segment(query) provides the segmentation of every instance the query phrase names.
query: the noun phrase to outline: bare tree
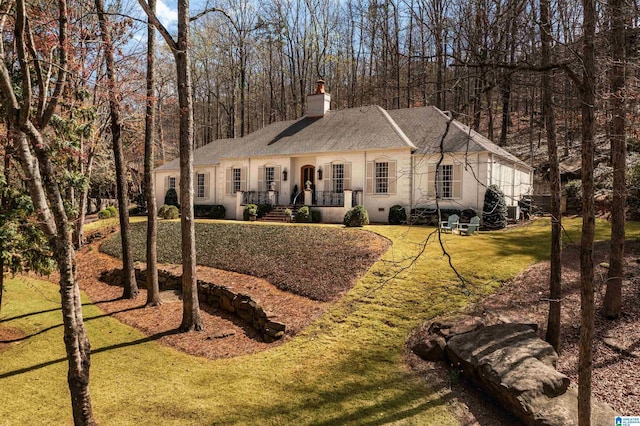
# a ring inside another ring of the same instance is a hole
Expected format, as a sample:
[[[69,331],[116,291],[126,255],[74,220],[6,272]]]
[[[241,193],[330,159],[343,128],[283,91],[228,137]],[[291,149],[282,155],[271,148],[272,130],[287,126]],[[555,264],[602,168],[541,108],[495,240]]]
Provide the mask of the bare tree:
[[[135,275],[133,258],[130,241],[128,202],[128,192],[121,136],[122,136],[122,125],[120,117],[120,105],[115,72],[114,50],[110,26],[104,9],[104,0],[94,0],[100,26],[101,37],[105,54],[105,61],[108,91],[111,130],[115,167],[118,204],[123,264],[123,299],[135,299],[139,292]]]
[[[578,408],[578,422],[580,426],[590,426],[591,404],[592,362],[594,323],[594,277],[593,250],[595,230],[594,177],[595,125],[595,93],[596,87],[595,68],[595,48],[594,43],[597,12],[595,0],[582,0],[583,10],[582,82],[580,87],[582,106],[582,224],[580,259],[581,316],[579,349]]]
[[[551,194],[552,225],[551,238],[549,311],[546,335],[546,339],[554,348],[556,352],[560,352],[561,300],[561,283],[562,227],[561,204],[561,192],[559,166],[558,160],[553,89],[551,83],[551,69],[543,72],[542,79],[543,101],[543,111],[547,136],[549,167],[549,175]],[[540,0],[540,27],[542,62],[542,67],[548,67],[551,63],[551,15],[550,0]]]
[[[610,108],[612,117],[611,136],[612,165],[613,169],[613,198],[611,208],[611,238],[608,277],[603,309],[606,317],[612,319],[617,318],[620,314],[622,302],[622,286],[624,253],[625,247],[626,167],[625,96],[625,24],[627,13],[625,6],[625,0],[608,0],[608,15],[611,22],[610,39],[611,59],[610,82]]]
[[[160,304],[157,262],[157,229],[158,223],[157,208],[155,196],[155,180],[153,172],[155,153],[154,145],[156,101],[154,93],[155,87],[155,28],[150,22],[147,27],[147,55],[146,96],[145,131],[144,183],[147,211],[147,239],[146,258],[147,268],[146,272],[147,306],[156,306]],[[156,0],[149,0],[149,8],[155,14]]]
[[[166,28],[161,24],[153,11],[145,0],[138,0],[150,20],[158,30],[173,53],[176,64],[179,100],[180,122],[179,140],[180,154],[180,192],[181,214],[181,237],[182,265],[183,316],[180,331],[203,330],[204,326],[200,311],[196,281],[196,260],[195,239],[193,173],[193,148],[194,140],[193,107],[190,58],[189,49],[189,26],[190,22],[189,13],[189,0],[178,0],[178,30],[177,39],[173,38]]]

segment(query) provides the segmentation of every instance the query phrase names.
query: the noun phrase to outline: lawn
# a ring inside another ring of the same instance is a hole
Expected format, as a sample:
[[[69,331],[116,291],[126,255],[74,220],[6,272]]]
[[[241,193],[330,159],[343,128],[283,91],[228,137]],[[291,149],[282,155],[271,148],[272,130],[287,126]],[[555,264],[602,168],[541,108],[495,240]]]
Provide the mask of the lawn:
[[[333,300],[353,285],[355,280],[367,271],[389,247],[389,241],[376,234],[353,229],[322,226],[274,226],[231,223],[199,222],[196,226],[197,264],[264,278],[279,288],[316,300],[325,301]],[[158,262],[163,263],[181,264],[180,225],[179,221],[160,221],[158,229]],[[137,223],[130,226],[134,260],[144,262],[146,254],[146,223]],[[121,237],[117,234],[102,244],[101,251],[116,257],[121,257]]]
[[[406,270],[411,257],[420,251],[423,241],[434,229],[421,227],[370,226],[366,228],[389,239],[393,245],[353,288],[318,320],[286,344],[255,355],[212,361],[190,356],[157,344],[153,340],[105,315],[86,299],[84,313],[92,346],[91,392],[97,421],[102,425],[165,424],[351,424],[374,425],[390,423],[428,425],[457,424],[446,406],[453,396],[447,388],[435,389],[425,380],[409,370],[402,361],[406,335],[421,322],[436,315],[457,310],[496,285],[509,279],[529,265],[548,256],[549,221],[540,219],[527,227],[469,237],[443,235],[443,243],[452,256],[453,264],[471,281],[463,291],[437,244],[430,243],[420,258]],[[0,327],[20,330],[29,337],[15,341],[1,352],[0,385],[3,391],[0,424],[71,424],[71,420],[57,286],[41,280],[18,277],[8,280]],[[576,239],[579,226],[578,220],[565,221],[569,237]],[[598,239],[606,238],[610,229],[606,223],[598,221]],[[637,238],[639,228],[633,224],[628,231],[631,238]]]

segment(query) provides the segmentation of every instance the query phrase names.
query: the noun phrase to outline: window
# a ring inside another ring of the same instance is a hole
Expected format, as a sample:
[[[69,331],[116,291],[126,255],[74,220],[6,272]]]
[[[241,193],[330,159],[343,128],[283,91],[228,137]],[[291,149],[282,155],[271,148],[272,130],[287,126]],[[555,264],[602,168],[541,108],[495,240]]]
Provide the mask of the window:
[[[168,188],[166,189],[175,189],[176,187],[176,179],[174,176],[170,176],[169,178],[168,176]]]
[[[444,199],[449,198],[453,198],[453,165],[441,165],[436,177],[437,191],[439,196]]]
[[[270,184],[270,183],[275,181],[275,168],[273,167],[265,167],[265,180],[267,187],[268,189]]]
[[[385,194],[389,192],[389,162],[375,162],[375,193],[381,194]]]
[[[196,197],[199,198],[205,198],[205,174],[201,173],[197,173],[197,184]]]
[[[233,182],[232,180],[233,186],[233,193],[237,193],[237,192],[241,191],[241,184],[242,180],[241,179],[242,175],[241,170],[240,168],[234,168],[232,169],[233,177]]]
[[[396,194],[397,184],[397,161],[384,158],[383,159],[366,162],[366,193],[368,194],[391,195]]]
[[[441,165],[436,169],[436,164],[428,164],[427,194],[429,198],[433,198],[437,197],[443,199],[458,199],[462,198],[462,182],[463,172],[461,164],[447,164]]]
[[[332,188],[333,192],[340,193],[344,192],[344,180],[345,176],[344,171],[344,164],[332,164]]]

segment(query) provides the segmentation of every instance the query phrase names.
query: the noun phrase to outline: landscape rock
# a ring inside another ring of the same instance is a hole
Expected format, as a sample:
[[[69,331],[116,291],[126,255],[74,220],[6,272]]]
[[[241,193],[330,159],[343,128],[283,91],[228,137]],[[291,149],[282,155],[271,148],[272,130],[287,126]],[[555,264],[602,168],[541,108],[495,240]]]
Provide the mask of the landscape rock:
[[[475,331],[456,335],[448,340],[445,352],[450,361],[460,369],[464,375],[477,385],[486,390],[509,411],[527,425],[568,425],[577,420],[577,401],[572,392],[568,392],[569,378],[554,369],[558,356],[550,345],[538,337],[529,325],[508,323],[483,327]],[[610,415],[613,411],[605,404],[594,404],[593,411],[595,417]],[[609,416],[608,423],[614,418]]]
[[[445,354],[446,340],[440,336],[431,336],[428,338],[420,341],[413,346],[412,350],[416,355],[425,360],[436,362],[445,360]]]
[[[484,321],[480,317],[468,315],[454,315],[456,316],[447,317],[436,320],[432,322],[428,329],[429,334],[439,335],[447,340],[454,336],[475,331],[485,326]]]

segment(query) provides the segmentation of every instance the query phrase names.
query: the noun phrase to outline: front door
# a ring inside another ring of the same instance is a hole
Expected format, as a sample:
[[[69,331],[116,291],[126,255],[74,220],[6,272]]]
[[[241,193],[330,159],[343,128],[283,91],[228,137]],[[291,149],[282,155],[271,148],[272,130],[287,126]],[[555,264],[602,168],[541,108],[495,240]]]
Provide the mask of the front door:
[[[314,190],[315,188],[315,167],[311,165],[306,165],[301,167],[301,182],[300,187],[302,192],[302,199],[304,202],[304,190],[306,190],[306,183],[309,182],[311,183],[311,189]]]

